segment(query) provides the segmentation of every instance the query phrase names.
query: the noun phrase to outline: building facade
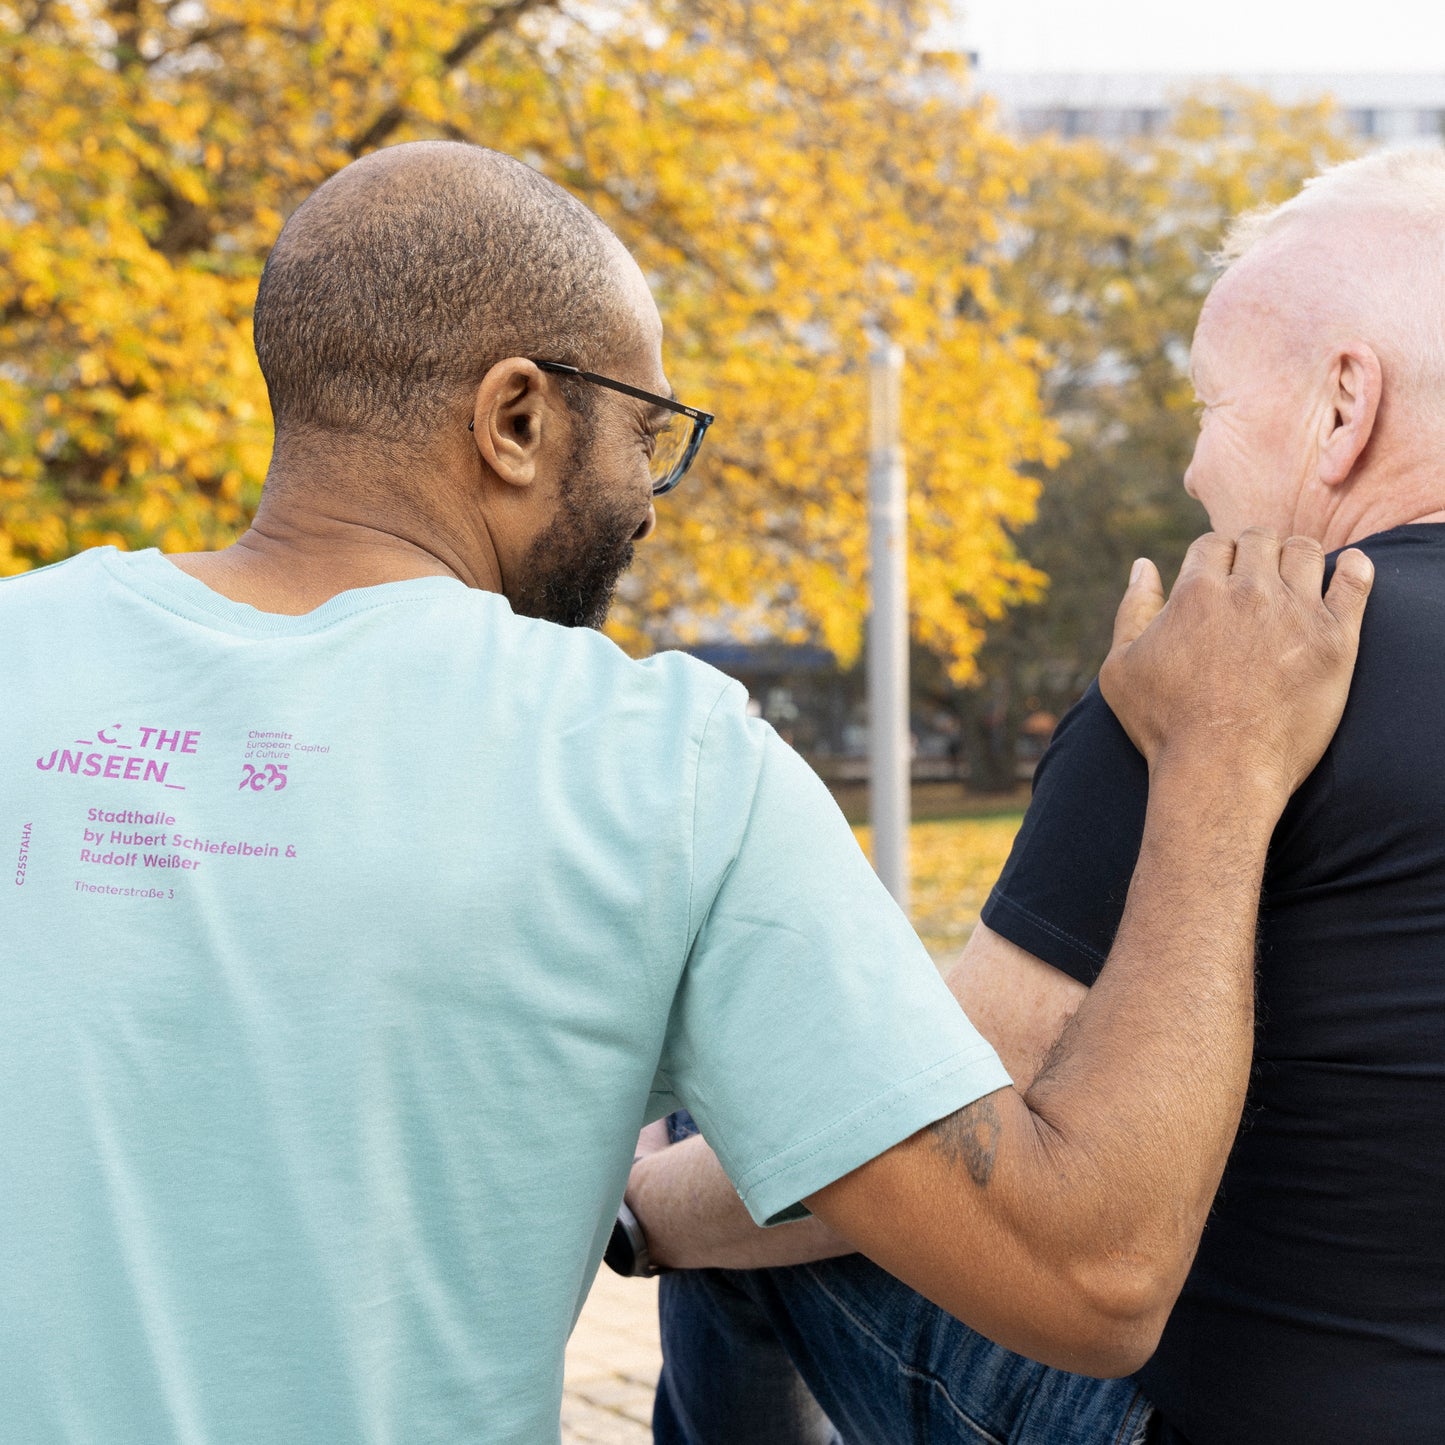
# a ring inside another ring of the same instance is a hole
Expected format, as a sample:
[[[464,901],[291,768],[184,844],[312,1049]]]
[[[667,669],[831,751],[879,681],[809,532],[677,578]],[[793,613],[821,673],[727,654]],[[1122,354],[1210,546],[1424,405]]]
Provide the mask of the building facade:
[[[1182,97],[1219,93],[1227,108],[1230,91],[1260,91],[1282,105],[1301,105],[1328,97],[1334,101],[1348,127],[1364,141],[1381,145],[1445,144],[1445,74],[1253,74],[1212,75],[993,72],[975,63],[969,82],[972,94],[994,98],[1006,125],[1025,136],[1047,132],[1115,141],[1152,134],[1164,127]]]

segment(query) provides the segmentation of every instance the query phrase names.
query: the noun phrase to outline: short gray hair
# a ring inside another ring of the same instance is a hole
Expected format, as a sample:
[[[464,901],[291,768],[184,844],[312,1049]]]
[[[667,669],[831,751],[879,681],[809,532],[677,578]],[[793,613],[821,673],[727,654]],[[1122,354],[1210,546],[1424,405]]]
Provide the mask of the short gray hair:
[[[478,146],[422,141],[377,152],[345,168],[311,195],[286,223],[265,267],[254,311],[255,348],[268,389],[278,432],[357,434],[417,449],[437,425],[465,426],[474,391],[491,366],[508,356],[549,359],[600,371],[624,335],[630,313],[617,279],[621,245],[597,216],[564,190],[523,163]]]
[[[1257,208],[1234,219],[1215,258],[1223,265],[1232,264],[1296,217],[1363,210],[1397,216],[1406,224],[1435,232],[1445,258],[1445,148],[1432,146],[1380,152],[1336,165],[1307,180],[1299,193],[1281,204]]]

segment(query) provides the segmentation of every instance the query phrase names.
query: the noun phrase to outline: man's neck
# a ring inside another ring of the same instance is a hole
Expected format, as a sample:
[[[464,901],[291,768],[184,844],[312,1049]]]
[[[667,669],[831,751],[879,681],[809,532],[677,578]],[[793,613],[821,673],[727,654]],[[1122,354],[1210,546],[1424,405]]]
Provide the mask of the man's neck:
[[[1328,510],[1324,519],[1300,516],[1298,530],[1317,536],[1328,550],[1336,550],[1377,534],[1408,525],[1445,522],[1445,466],[1440,465],[1440,448],[1424,444],[1408,448],[1383,447],[1339,489],[1324,489],[1324,500]]]
[[[489,544],[472,548],[473,557],[422,523],[401,524],[394,518],[368,518],[342,514],[324,504],[296,498],[274,501],[267,497],[249,530],[232,545],[219,551],[170,555],[171,563],[225,597],[269,612],[294,615],[310,612],[341,592],[428,576],[453,577],[471,587],[499,592],[500,574]]]
[[[1445,508],[1425,509],[1429,503],[1420,503],[1411,507],[1391,506],[1387,503],[1378,507],[1367,509],[1347,523],[1338,519],[1326,529],[1323,544],[1329,552],[1353,545],[1369,537],[1405,526],[1445,522]]]

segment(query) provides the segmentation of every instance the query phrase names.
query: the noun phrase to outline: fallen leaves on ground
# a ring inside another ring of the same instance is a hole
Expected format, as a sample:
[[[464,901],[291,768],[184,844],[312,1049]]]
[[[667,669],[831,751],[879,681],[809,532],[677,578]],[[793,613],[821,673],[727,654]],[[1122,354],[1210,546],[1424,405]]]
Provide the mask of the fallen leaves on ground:
[[[994,816],[913,823],[910,832],[911,894],[910,914],[915,927],[935,961],[943,965],[952,961],[968,940],[990,890],[1003,867],[1023,815],[1015,812]],[[871,845],[870,828],[861,824],[853,829],[866,853]]]

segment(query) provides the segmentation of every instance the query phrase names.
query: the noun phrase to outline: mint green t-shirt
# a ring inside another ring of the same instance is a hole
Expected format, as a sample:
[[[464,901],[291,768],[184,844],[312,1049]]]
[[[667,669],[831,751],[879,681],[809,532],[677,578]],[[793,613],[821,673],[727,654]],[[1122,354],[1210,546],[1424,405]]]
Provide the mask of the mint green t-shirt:
[[[156,554],[100,549],[0,586],[0,1178],[0,1436],[33,1445],[55,1442],[537,1445],[558,1438],[564,1343],[599,1263],[641,1124],[680,1104],[690,1107],[758,1221],[768,1220],[928,1123],[1009,1081],[996,1056],[958,1010],[817,779],[766,725],[748,717],[741,687],[680,654],[633,662],[604,637],[514,616],[503,597],[430,578],[346,592],[304,617],[267,614],[222,598]]]

